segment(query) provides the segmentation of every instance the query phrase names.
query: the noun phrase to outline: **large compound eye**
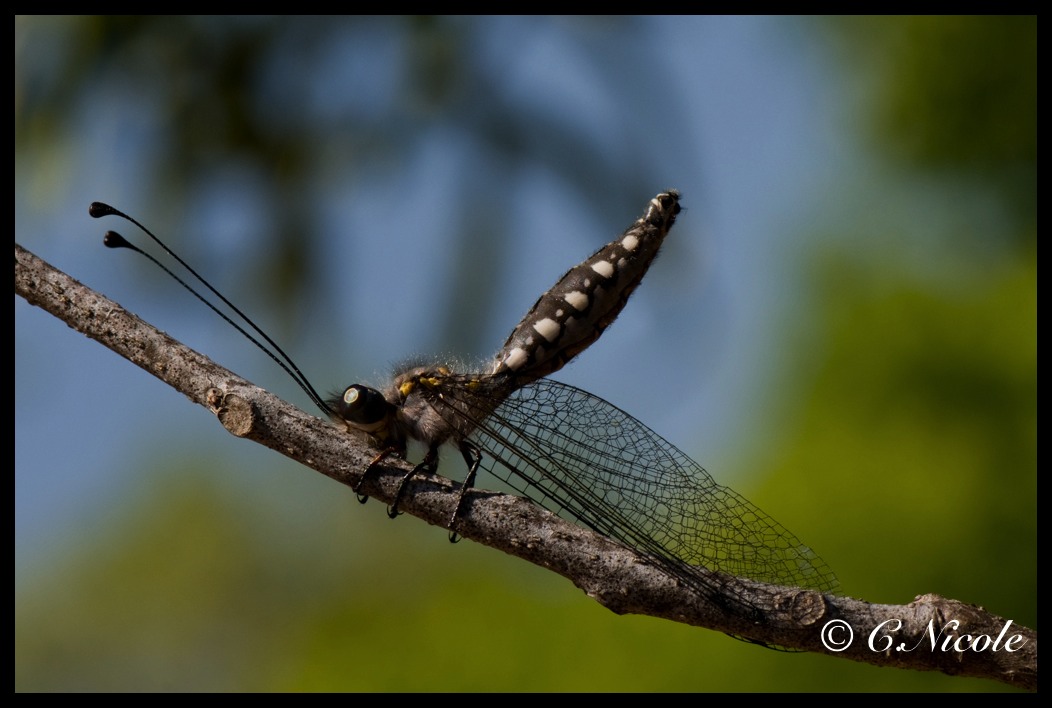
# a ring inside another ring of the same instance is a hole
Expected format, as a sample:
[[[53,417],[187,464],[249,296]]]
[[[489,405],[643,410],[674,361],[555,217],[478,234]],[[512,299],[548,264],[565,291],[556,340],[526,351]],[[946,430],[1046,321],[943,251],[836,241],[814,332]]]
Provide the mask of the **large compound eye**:
[[[365,429],[383,422],[387,418],[389,406],[383,395],[375,389],[358,384],[347,387],[337,403],[337,412],[342,419],[351,424]]]

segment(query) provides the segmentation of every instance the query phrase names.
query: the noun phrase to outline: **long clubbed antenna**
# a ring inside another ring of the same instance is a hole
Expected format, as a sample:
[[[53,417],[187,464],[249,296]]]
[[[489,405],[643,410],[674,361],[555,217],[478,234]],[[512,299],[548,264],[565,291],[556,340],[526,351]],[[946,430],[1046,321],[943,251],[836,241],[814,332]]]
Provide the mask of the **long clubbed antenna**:
[[[139,248],[114,231],[108,231],[104,237],[104,244],[110,248],[127,248],[142,255],[155,264],[239,332],[280,366],[285,372],[289,374],[317,406],[328,415],[336,415],[334,411],[317,392],[289,355],[246,315],[216,289],[147,228],[130,216],[105,203],[93,202],[89,207],[89,214],[94,218],[113,215],[123,218],[138,227],[228,307],[271,346],[274,350],[269,349],[251,334],[153,256]]]

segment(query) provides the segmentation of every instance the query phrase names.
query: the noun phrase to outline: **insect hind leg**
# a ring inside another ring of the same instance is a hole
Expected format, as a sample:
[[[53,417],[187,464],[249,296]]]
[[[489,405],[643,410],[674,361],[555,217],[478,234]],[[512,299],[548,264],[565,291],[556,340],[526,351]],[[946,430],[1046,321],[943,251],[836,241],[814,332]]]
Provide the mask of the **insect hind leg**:
[[[448,523],[449,535],[449,541],[456,544],[461,538],[455,529],[463,504],[466,493],[474,487],[475,480],[482,457],[482,451],[475,445],[465,440],[460,442],[459,449],[468,468],[468,472],[459,493],[454,511]]]

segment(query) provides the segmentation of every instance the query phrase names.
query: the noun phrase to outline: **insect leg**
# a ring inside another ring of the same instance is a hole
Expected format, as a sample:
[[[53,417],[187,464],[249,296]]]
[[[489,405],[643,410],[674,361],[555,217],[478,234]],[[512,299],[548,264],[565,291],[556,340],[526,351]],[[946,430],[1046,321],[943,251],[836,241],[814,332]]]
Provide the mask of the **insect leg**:
[[[364,504],[368,501],[369,497],[359,491],[368,478],[375,475],[381,462],[393,455],[401,457],[401,452],[399,448],[393,447],[388,447],[381,451],[369,464],[356,485],[352,486],[352,491],[354,492],[359,503]]]
[[[465,440],[459,444],[460,451],[468,467],[468,472],[459,493],[456,506],[448,524],[450,543],[457,543],[461,538],[454,529],[457,522],[466,492],[474,487],[475,480],[482,457],[482,451],[475,445]]]
[[[422,462],[417,465],[408,473],[404,476],[400,482],[393,502],[388,508],[387,513],[390,518],[395,518],[402,513],[398,511],[398,506],[402,498],[405,486],[409,480],[418,473],[432,474],[437,470],[438,462],[438,445],[429,448]]]

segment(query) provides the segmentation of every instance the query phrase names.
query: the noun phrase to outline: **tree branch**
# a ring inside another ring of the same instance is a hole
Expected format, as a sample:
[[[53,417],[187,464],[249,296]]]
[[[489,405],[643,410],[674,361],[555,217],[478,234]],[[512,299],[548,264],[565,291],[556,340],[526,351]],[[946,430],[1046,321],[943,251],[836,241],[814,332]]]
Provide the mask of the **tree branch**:
[[[737,604],[742,596],[763,610],[762,621],[726,611],[636,552],[546,511],[522,498],[482,490],[470,490],[459,515],[458,534],[549,569],[567,578],[599,603],[618,614],[643,614],[716,630],[764,644],[835,655],[870,664],[988,678],[1031,690],[1037,689],[1037,633],[975,607],[934,595],[923,595],[907,606],[879,605],[800,588],[772,586],[701,569],[697,571],[717,584],[733,587]],[[155,376],[215,413],[229,433],[255,441],[353,488],[377,453],[366,442],[295,408],[190,349],[15,244],[15,292]],[[456,507],[459,485],[439,476],[413,478],[407,485],[399,509],[443,528]],[[388,459],[364,482],[361,492],[390,504],[402,477],[413,468],[405,461]]]

